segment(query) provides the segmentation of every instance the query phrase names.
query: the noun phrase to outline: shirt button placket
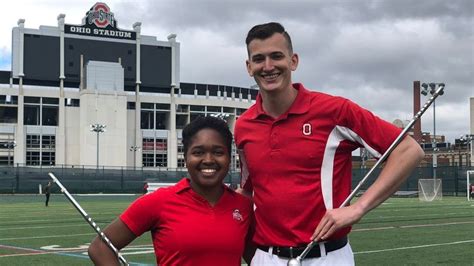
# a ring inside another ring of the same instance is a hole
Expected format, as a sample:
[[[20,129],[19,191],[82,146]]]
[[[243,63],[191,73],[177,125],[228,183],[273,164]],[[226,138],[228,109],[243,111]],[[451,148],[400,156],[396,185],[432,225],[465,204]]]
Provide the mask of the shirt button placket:
[[[273,124],[272,127],[270,137],[270,145],[272,150],[278,149],[277,148],[278,139],[277,141],[278,136],[277,129],[275,124]]]

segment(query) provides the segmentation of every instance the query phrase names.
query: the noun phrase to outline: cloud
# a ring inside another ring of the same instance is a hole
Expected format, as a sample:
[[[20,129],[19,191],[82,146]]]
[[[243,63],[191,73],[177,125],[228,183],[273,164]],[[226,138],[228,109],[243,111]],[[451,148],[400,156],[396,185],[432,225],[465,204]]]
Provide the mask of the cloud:
[[[468,0],[447,1],[443,0],[363,0],[353,1],[293,0],[243,0],[237,1],[205,0],[115,1],[111,0],[106,2],[114,13],[120,28],[130,30],[134,22],[142,22],[142,34],[156,36],[160,40],[165,40],[170,33],[176,33],[181,46],[181,81],[246,86],[255,84],[245,71],[246,54],[244,40],[249,29],[256,24],[272,21],[280,21],[292,37],[295,51],[300,55],[300,63],[292,81],[304,83],[308,88],[346,97],[367,108],[388,121],[396,119],[410,120],[413,114],[413,81],[446,82],[446,93],[436,101],[437,134],[445,134],[449,140],[469,132],[469,109],[468,98],[474,96],[474,32],[473,25],[474,1]],[[56,16],[65,12],[67,24],[80,24],[85,12],[94,4],[76,0],[65,3],[56,0],[42,1],[18,1],[4,2],[5,10],[22,10],[20,15],[26,19],[26,28],[36,28],[40,25],[57,26]],[[17,12],[4,12],[0,29],[1,36],[11,36],[11,29],[19,18]],[[10,57],[11,38],[1,38],[0,43],[0,69]],[[430,109],[423,118],[423,130],[432,132],[432,114]]]

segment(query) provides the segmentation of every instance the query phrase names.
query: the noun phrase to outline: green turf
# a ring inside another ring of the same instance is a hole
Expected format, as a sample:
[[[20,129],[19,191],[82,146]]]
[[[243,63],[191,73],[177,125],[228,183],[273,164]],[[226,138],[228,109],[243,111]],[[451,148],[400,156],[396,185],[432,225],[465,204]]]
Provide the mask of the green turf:
[[[353,227],[353,231],[350,235],[350,241],[354,252],[357,265],[474,265],[474,201],[467,202],[465,198],[444,197],[442,201],[427,203],[420,202],[415,198],[391,198],[384,204],[371,212]],[[62,194],[56,194],[51,196],[50,207],[44,207],[44,196],[32,195],[0,195],[0,265],[92,265],[85,253],[85,248],[96,235],[92,229]],[[76,199],[94,220],[102,227],[115,219],[137,196],[75,196]],[[155,258],[152,252],[151,241],[148,233],[131,243],[132,250],[124,250],[123,253],[127,260],[133,264],[154,264]],[[149,251],[145,254],[130,254],[130,252]],[[83,248],[78,250],[72,248]]]

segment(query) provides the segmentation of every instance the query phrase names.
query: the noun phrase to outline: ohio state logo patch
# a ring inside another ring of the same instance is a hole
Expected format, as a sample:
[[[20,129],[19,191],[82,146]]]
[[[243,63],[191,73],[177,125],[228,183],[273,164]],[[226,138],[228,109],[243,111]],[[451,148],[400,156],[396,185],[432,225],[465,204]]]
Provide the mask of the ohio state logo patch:
[[[99,28],[105,28],[109,25],[110,25],[115,28],[114,21],[114,15],[111,11],[110,13],[110,9],[106,4],[101,2],[97,2],[86,14],[88,24],[94,24]]]
[[[239,210],[237,209],[235,209],[232,214],[233,219],[237,221],[242,221],[243,219],[242,215],[241,215]]]

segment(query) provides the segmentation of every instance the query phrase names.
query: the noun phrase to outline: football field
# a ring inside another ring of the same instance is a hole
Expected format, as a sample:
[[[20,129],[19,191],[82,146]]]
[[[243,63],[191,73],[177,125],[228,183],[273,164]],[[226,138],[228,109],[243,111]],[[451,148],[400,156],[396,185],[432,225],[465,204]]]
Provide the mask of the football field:
[[[353,228],[350,238],[357,265],[474,265],[474,201],[468,202],[465,197],[444,197],[442,201],[430,202],[421,202],[416,198],[392,198],[378,208],[371,212]],[[91,265],[86,253],[87,247],[95,235],[94,231],[62,194],[52,194],[49,207],[44,206],[44,195],[0,195],[0,265]],[[118,216],[137,196],[129,195],[96,195],[92,196],[82,195],[75,195],[76,199],[86,211],[102,228]],[[121,252],[132,265],[153,265],[155,260],[149,234],[144,234]]]

